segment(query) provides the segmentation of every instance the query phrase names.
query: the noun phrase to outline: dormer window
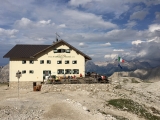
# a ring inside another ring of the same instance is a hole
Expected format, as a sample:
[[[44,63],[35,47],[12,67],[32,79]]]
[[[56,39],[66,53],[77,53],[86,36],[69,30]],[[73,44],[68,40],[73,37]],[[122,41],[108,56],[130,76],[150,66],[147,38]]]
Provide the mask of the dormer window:
[[[52,50],[55,52],[53,53],[57,53],[58,52],[57,49]]]
[[[70,53],[70,49],[66,49],[66,53]]]
[[[70,53],[70,49],[54,49],[53,52],[56,53]]]

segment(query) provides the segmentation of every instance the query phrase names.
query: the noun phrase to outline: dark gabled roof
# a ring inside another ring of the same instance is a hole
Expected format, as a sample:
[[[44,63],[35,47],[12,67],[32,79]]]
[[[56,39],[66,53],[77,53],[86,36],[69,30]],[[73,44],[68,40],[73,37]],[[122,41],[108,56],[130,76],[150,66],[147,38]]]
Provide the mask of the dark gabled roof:
[[[51,45],[17,45],[12,48],[7,54],[2,57],[7,58],[33,58],[37,55],[46,50],[60,43],[64,43],[65,44],[77,52],[85,57],[85,59],[90,60],[91,60],[91,58],[85,54],[74,47],[63,40],[60,40],[56,42]]]
[[[31,45],[19,44],[15,46],[14,46],[7,54],[2,57],[7,58],[32,58],[34,54],[37,54],[35,53],[39,52],[48,47],[52,45]]]

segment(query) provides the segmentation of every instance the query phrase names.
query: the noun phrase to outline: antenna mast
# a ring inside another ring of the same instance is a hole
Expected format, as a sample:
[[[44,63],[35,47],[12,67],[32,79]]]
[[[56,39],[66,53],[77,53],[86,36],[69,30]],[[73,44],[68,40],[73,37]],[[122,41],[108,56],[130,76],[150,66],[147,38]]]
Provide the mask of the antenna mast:
[[[55,35],[56,33],[56,41],[58,41],[58,36],[60,39],[60,37],[57,33],[56,31]]]

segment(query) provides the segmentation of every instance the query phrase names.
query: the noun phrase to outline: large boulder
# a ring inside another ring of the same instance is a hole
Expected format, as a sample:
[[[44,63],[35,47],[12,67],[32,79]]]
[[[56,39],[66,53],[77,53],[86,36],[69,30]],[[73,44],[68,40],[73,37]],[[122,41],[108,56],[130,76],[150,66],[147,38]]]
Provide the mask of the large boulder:
[[[9,82],[9,65],[4,66],[2,69],[1,67],[0,74],[0,83],[5,83]]]

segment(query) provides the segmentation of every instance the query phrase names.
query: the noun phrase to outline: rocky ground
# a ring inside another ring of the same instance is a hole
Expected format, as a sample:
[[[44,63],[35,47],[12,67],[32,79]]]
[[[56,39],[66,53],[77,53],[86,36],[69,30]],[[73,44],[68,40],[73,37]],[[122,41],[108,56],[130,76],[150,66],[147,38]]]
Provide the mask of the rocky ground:
[[[124,107],[123,109],[117,108],[109,103],[110,100],[115,99],[130,99],[137,103],[141,105],[151,114],[160,117],[160,82],[143,82],[136,78],[123,77],[119,78],[113,78],[107,91],[98,91],[98,88],[95,87],[93,91],[80,90],[72,91],[68,90],[54,91],[48,91],[48,85],[43,85],[41,91],[37,92],[33,92],[32,90],[24,89],[19,89],[19,99],[18,96],[18,89],[8,89],[7,85],[0,85],[0,119],[5,120],[83,120],[139,120],[143,120],[148,119],[139,114],[130,111],[129,108]]]

